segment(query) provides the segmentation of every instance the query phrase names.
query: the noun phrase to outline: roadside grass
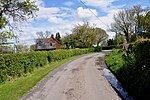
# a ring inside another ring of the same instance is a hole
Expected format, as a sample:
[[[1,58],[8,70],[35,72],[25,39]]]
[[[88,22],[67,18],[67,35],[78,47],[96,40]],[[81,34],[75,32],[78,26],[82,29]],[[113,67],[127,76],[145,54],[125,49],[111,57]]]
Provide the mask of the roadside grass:
[[[115,73],[117,73],[117,69],[118,70],[123,66],[124,62],[122,58],[122,55],[125,53],[123,52],[119,49],[113,49],[112,52],[111,52],[108,54],[107,55],[105,61],[109,69],[113,71]]]
[[[24,94],[37,84],[37,82],[38,82],[45,76],[58,67],[68,61],[82,56],[86,55],[88,54],[82,54],[84,55],[73,56],[75,57],[70,57],[66,59],[55,62],[53,62],[47,65],[46,66],[39,69],[35,71],[31,74],[29,74],[25,77],[22,76],[22,77],[14,79],[15,80],[4,82],[6,83],[0,84],[0,100],[16,100],[20,99],[21,95],[22,97],[23,95]]]

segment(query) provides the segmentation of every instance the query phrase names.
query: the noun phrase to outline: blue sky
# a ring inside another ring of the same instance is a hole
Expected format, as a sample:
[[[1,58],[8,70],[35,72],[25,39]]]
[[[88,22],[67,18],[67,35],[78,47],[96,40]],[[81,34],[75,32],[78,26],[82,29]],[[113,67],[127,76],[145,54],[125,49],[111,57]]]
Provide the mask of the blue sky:
[[[53,34],[60,32],[61,34],[61,36],[65,36],[66,32],[70,34],[73,27],[78,24],[81,24],[86,20],[92,25],[95,27],[99,27],[105,30],[106,30],[110,37],[111,38],[116,34],[108,31],[110,25],[113,21],[113,15],[119,11],[123,9],[128,9],[132,7],[134,5],[139,4],[145,7],[150,5],[150,0],[82,0],[87,7],[86,7],[82,4],[80,0],[36,0],[36,4],[39,6],[39,10],[37,13],[38,17],[35,19],[34,20],[32,19],[29,20],[29,23],[26,23],[23,28],[22,26],[23,33],[19,36],[20,40],[21,43],[29,45],[34,44],[37,37],[36,32],[45,31],[49,31]]]

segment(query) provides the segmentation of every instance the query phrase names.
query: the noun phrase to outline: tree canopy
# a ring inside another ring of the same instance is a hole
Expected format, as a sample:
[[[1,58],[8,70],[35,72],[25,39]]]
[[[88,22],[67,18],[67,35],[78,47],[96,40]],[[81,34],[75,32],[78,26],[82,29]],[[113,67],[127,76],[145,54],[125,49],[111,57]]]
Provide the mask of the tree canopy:
[[[104,30],[100,28],[95,28],[90,26],[88,22],[86,22],[82,25],[77,25],[73,28],[72,32],[73,33],[68,35],[64,38],[63,39],[64,44],[66,44],[66,46],[77,47],[81,48],[85,48],[90,47],[96,43],[97,44],[99,44],[105,36],[108,36]]]
[[[14,29],[17,29],[17,26],[13,24],[12,23],[12,22],[16,24],[19,22],[23,22],[29,20],[27,19],[32,18],[36,17],[36,16],[35,12],[38,11],[38,8],[36,4],[35,5],[35,1],[31,0],[0,0],[0,39],[12,37],[11,36],[14,34],[12,33]],[[10,34],[11,33],[13,34]]]
[[[143,8],[139,5],[136,5],[134,6],[130,9],[126,10],[123,10],[114,15],[114,23],[111,24],[112,31],[117,32],[115,33],[120,33],[125,35],[127,43],[128,42],[130,42],[130,38],[133,37],[134,34],[138,34],[143,32],[141,31],[144,31],[145,21],[144,21],[145,19],[149,20],[145,15],[147,14],[148,17],[148,13],[146,13],[150,10],[147,8]]]
[[[61,45],[62,40],[61,42],[61,37],[59,32],[57,32],[55,38],[55,39],[59,41]]]

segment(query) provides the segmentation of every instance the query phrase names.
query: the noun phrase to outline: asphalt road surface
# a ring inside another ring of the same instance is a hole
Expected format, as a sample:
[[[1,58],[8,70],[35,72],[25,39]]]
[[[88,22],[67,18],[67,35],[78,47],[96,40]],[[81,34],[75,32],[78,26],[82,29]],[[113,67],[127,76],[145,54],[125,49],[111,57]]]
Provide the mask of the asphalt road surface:
[[[37,85],[21,98],[21,100],[121,100],[120,98],[108,82],[104,76],[103,77],[102,71],[98,70],[102,67],[100,65],[96,64],[96,60],[97,61],[99,57],[104,57],[105,55],[105,53],[101,52],[102,53],[89,54],[91,55],[84,56],[68,62],[58,68],[51,73],[40,81]]]

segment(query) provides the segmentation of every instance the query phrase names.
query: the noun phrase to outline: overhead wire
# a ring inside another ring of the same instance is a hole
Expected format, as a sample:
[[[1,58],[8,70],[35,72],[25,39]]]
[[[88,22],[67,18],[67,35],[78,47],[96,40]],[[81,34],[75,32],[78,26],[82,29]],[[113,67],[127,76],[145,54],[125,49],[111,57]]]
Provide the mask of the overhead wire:
[[[110,27],[100,19],[88,6],[81,0],[76,0],[79,2],[92,13],[98,20],[110,30],[112,28],[108,28]]]

